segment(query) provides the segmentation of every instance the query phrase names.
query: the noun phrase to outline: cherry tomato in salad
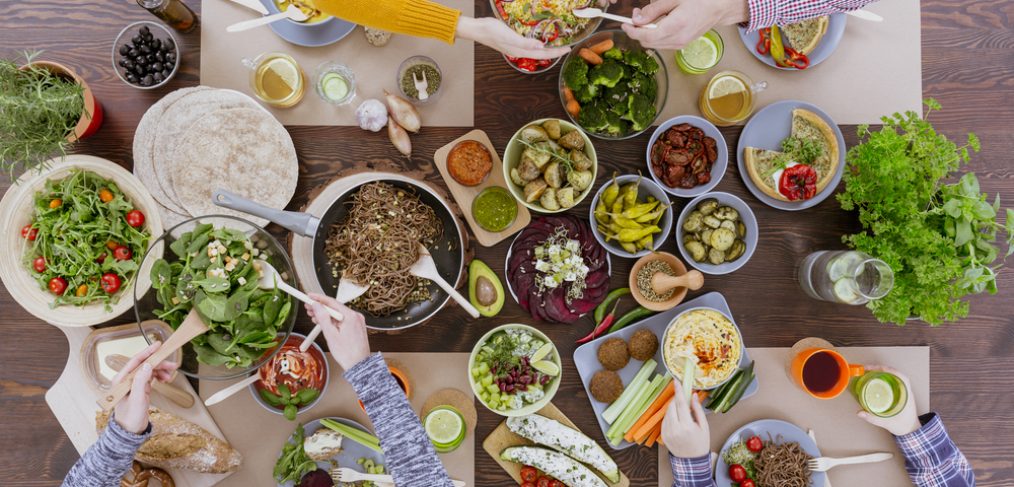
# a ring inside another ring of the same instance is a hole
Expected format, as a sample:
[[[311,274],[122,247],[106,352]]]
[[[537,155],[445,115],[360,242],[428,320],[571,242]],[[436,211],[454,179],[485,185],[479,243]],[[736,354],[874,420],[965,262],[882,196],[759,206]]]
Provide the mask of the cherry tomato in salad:
[[[522,482],[520,485],[520,487],[536,487],[536,485],[532,482]]]
[[[126,220],[128,224],[132,227],[137,228],[143,225],[145,221],[145,216],[141,211],[137,210],[132,210],[126,214]]]
[[[565,485],[561,482],[557,480],[554,479],[553,481],[552,479],[549,485],[551,487],[565,487]]]
[[[46,262],[44,257],[40,256],[33,259],[33,267],[36,272],[41,273],[45,271],[46,267]]]
[[[84,284],[82,284],[76,289],[75,294],[78,297],[85,297],[88,291],[88,286]]]
[[[540,476],[537,481],[536,484],[537,487],[549,487],[550,485],[551,479],[545,476]]]
[[[756,487],[754,480],[750,479],[746,479],[740,483],[738,487]]]
[[[50,201],[48,205],[50,209],[54,209],[58,208],[63,205],[61,204],[63,203],[61,199],[55,198]]]
[[[95,262],[99,264],[103,264],[107,258],[107,254],[105,253],[101,253],[95,260]]]
[[[39,230],[33,227],[29,224],[24,226],[21,230],[21,236],[31,241],[35,241]]]
[[[747,477],[745,468],[739,464],[734,464],[729,467],[729,476],[731,481],[738,483],[743,482]]]
[[[798,164],[784,169],[779,181],[779,192],[784,196],[791,201],[802,200],[806,200],[812,198],[816,195],[817,173],[811,166],[803,164]]]
[[[121,281],[119,277],[115,274],[111,273],[107,273],[102,276],[102,287],[104,291],[108,294],[113,294],[117,292],[121,286]]]
[[[115,259],[119,261],[123,261],[131,259],[132,253],[130,249],[125,246],[121,245],[116,247],[113,253]]]
[[[746,441],[746,446],[750,451],[755,453],[760,452],[763,448],[763,441],[757,436],[753,436]]]
[[[519,58],[507,56],[507,60],[521,70],[529,72],[534,72],[545,68],[551,65],[553,61],[551,60],[539,60],[528,58]]]
[[[119,245],[119,244],[114,241],[110,240],[106,242],[106,245],[107,249],[111,250],[111,251],[116,249]]]
[[[101,188],[98,193],[100,199],[103,203],[107,203],[113,200],[114,196],[110,190],[106,188]]]
[[[60,277],[53,277],[48,283],[48,287],[50,292],[56,295],[62,295],[66,291],[68,284],[64,278]]]
[[[538,477],[538,470],[530,466],[526,466],[521,469],[520,476],[523,482],[535,482]]]

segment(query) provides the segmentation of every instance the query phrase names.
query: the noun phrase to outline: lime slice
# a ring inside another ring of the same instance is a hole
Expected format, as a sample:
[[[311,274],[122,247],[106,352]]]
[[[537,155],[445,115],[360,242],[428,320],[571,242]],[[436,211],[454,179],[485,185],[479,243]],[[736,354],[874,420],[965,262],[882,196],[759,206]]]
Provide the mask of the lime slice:
[[[682,56],[684,61],[692,67],[705,70],[709,69],[718,63],[719,58],[718,47],[713,40],[705,36],[702,36],[692,42],[682,49]]]
[[[548,356],[553,349],[552,343],[546,343],[535,352],[530,358],[530,362],[537,362],[541,361]]]
[[[744,92],[748,90],[747,86],[739,79],[733,76],[725,76],[711,86],[708,97],[713,100],[728,95]]]
[[[837,281],[846,275],[849,271],[849,269],[857,265],[863,258],[854,252],[849,251],[835,257],[828,264],[828,276],[831,281]]]
[[[450,406],[440,406],[430,411],[426,416],[424,422],[424,427],[427,434],[431,441],[438,450],[445,451],[456,448],[462,441],[465,435],[465,425],[464,420],[460,413],[454,408]]]
[[[538,371],[543,373],[549,376],[557,376],[560,372],[560,367],[555,363],[549,360],[542,360],[537,362],[532,363],[532,367]]]
[[[889,410],[894,403],[894,391],[890,384],[886,381],[880,378],[875,378],[870,381],[863,390],[863,401],[868,411],[874,414],[881,414]]]
[[[326,97],[334,101],[340,101],[347,97],[349,90],[349,83],[345,78],[337,73],[327,73],[321,80],[321,88]]]

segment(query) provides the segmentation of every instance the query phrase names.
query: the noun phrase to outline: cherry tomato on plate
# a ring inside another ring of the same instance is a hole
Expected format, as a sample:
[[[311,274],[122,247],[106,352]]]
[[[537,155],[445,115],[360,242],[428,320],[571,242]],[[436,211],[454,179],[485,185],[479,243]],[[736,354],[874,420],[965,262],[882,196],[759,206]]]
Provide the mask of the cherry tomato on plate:
[[[549,487],[550,485],[551,479],[545,476],[540,476],[537,481],[536,484],[537,487]]]
[[[738,485],[740,486],[738,487],[756,487],[756,486],[755,482],[751,479],[746,479]]]
[[[48,283],[48,287],[51,293],[57,295],[61,295],[66,291],[68,284],[64,278],[60,277],[53,277]]]
[[[113,294],[117,292],[121,286],[121,280],[116,274],[112,273],[107,273],[102,276],[102,287],[104,291],[108,294]]]
[[[46,267],[46,261],[44,257],[40,256],[33,259],[33,267],[36,272],[41,273],[45,271]]]
[[[731,481],[738,483],[743,482],[746,478],[746,470],[742,465],[738,464],[734,464],[729,467],[729,476]]]
[[[33,227],[29,224],[24,226],[21,230],[21,236],[31,241],[35,241],[39,230]]]
[[[753,436],[746,441],[746,447],[752,452],[757,453],[755,452],[760,452],[763,448],[763,443],[761,439],[757,436]]]
[[[526,466],[521,469],[520,476],[523,482],[527,482],[531,483],[536,481],[538,477],[538,470],[530,466]]]
[[[132,253],[130,249],[125,246],[121,245],[116,247],[113,253],[115,259],[119,261],[123,261],[128,260],[132,258]]]
[[[145,221],[145,216],[141,211],[137,210],[132,210],[126,214],[126,220],[128,224],[132,227],[137,228],[143,225]]]

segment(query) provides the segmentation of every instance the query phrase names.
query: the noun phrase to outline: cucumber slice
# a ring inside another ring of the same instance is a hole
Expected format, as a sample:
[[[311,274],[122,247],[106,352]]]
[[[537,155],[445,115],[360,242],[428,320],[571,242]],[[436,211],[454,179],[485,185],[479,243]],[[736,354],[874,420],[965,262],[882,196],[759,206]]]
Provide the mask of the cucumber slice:
[[[833,293],[838,300],[844,303],[850,304],[857,303],[862,297],[856,292],[852,280],[848,278],[843,278],[834,282]]]

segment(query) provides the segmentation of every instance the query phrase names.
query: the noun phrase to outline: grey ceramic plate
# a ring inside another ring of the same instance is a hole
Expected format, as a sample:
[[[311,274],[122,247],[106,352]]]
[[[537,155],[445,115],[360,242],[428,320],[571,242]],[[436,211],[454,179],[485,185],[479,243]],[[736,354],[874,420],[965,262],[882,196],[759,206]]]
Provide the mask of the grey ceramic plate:
[[[328,461],[316,462],[319,469],[329,470],[335,467],[335,463],[339,467],[350,468],[359,472],[365,473],[365,469],[357,463],[357,459],[364,458],[371,459],[377,464],[384,465],[384,455],[345,437],[342,442],[342,451]],[[309,437],[319,429],[324,427],[320,424],[322,418],[311,421],[304,425],[305,437]],[[373,434],[370,430],[357,422],[352,420],[338,417],[329,417],[333,420],[358,429],[368,433]],[[299,483],[290,481],[283,484],[276,484],[280,487],[292,487]],[[278,445],[279,453],[283,445]],[[285,440],[290,442],[291,436]]]
[[[328,45],[338,42],[354,30],[357,25],[341,19],[332,17],[325,20],[310,24],[304,24],[286,19],[268,24],[272,31],[281,38],[293,44],[308,47],[319,47]],[[270,15],[281,12],[274,0],[259,0],[267,8]]]
[[[803,450],[812,457],[819,458],[821,454],[815,442],[802,429],[795,425],[781,420],[765,419],[752,422],[736,430],[723,445],[721,451],[723,453],[736,442],[746,440],[753,436],[759,436],[765,443],[770,438],[780,442],[798,442]],[[720,454],[715,466],[715,476],[716,484],[720,486],[733,485],[728,473],[728,466]],[[822,472],[812,472],[809,487],[823,487],[826,482],[826,474]]]
[[[598,346],[609,337],[619,337],[627,340],[639,329],[645,328],[656,334],[660,341],[665,330],[673,319],[682,312],[692,308],[706,307],[715,309],[727,316],[735,323],[732,313],[723,295],[717,292],[711,292],[684,303],[670,310],[662,312],[610,334],[598,338],[577,348],[574,353],[574,362],[599,424],[604,438],[609,426],[601,416],[609,404],[596,401],[591,396],[589,387],[592,376],[602,368],[597,357]],[[631,359],[627,366],[617,371],[626,386],[631,381],[641,367],[643,362]],[[759,389],[759,383],[756,377],[743,394],[741,401],[757,393]],[[656,373],[666,373],[660,349],[654,358],[657,363]],[[750,361],[745,345],[739,366],[746,366]],[[633,443],[624,441],[612,449],[619,450],[634,446]],[[608,441],[602,443],[608,445]]]
[[[648,254],[651,250],[644,249],[632,254],[626,251],[615,242],[607,242],[598,227],[594,211],[604,190],[613,183],[611,178],[602,185],[593,198],[589,212],[590,224],[594,237],[609,253],[625,258],[637,258]],[[649,194],[664,204],[671,204],[668,196],[662,186],[642,177],[638,186],[638,200],[643,202]],[[673,223],[673,211],[671,207],[665,211],[659,223],[661,232],[655,234],[652,249],[657,250],[664,242],[671,230]],[[626,183],[637,181],[640,177],[636,175],[623,175],[616,178],[617,183],[622,187]]]
[[[689,115],[681,115],[668,120],[661,124],[652,135],[646,148],[646,161],[649,173],[656,183],[667,192],[678,197],[691,198],[712,190],[719,184],[727,169],[729,155],[726,142],[720,130],[710,122],[700,117]],[[688,123],[703,130],[706,136],[714,138],[716,142],[718,156],[711,170],[711,182],[689,189],[668,187],[654,172],[651,162],[651,149],[657,139],[670,128],[681,123]]]
[[[786,100],[771,104],[756,113],[744,127],[737,145],[737,158],[739,172],[747,187],[756,198],[769,206],[786,211],[797,211],[813,207],[825,200],[834,192],[841,179],[845,163],[846,146],[841,130],[827,113],[812,104],[796,100]],[[780,150],[781,141],[790,135],[792,111],[797,108],[803,108],[815,113],[828,123],[835,133],[839,148],[839,163],[835,174],[828,185],[811,199],[799,202],[790,202],[778,200],[767,195],[755,185],[749,175],[742,156],[745,147],[754,147],[762,149]]]
[[[684,261],[701,272],[712,275],[721,275],[730,273],[742,267],[752,256],[758,244],[758,236],[759,230],[756,218],[749,205],[735,195],[722,192],[714,192],[701,195],[693,199],[684,207],[675,224],[675,237],[678,248]],[[683,243],[683,224],[691,211],[702,201],[711,198],[717,199],[720,204],[732,207],[738,211],[741,219],[747,228],[744,240],[746,247],[744,254],[734,261],[716,265],[705,262],[697,262],[691,258]]]
[[[749,52],[756,58],[765,64],[777,69],[787,71],[804,71],[811,69],[825,60],[834,52],[841,40],[847,23],[847,15],[842,13],[830,14],[828,29],[818,45],[809,55],[810,64],[808,68],[803,70],[777,66],[770,55],[761,55],[755,50],[760,37],[758,31],[747,32],[741,25],[738,29],[740,38]]]

